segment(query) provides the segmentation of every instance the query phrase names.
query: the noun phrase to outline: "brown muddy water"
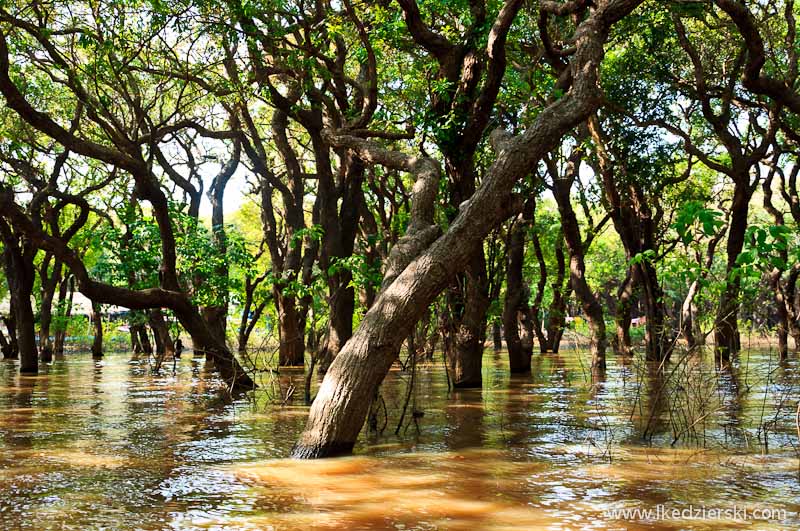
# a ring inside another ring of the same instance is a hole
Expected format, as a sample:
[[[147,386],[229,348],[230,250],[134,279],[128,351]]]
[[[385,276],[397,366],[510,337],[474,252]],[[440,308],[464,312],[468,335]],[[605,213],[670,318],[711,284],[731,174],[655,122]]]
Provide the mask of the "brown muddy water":
[[[714,529],[800,530],[798,435],[795,418],[800,387],[800,366],[795,358],[781,365],[766,351],[743,353],[732,371],[716,372],[706,357],[686,357],[666,368],[666,376],[636,361],[624,363],[612,358],[605,376],[588,374],[583,351],[535,357],[532,376],[509,378],[504,355],[486,351],[483,391],[449,392],[441,363],[421,367],[403,427],[394,435],[409,377],[395,369],[384,384],[375,422],[384,434],[363,433],[355,457],[307,462],[285,459],[308,414],[302,403],[302,373],[296,372],[267,378],[255,396],[229,403],[220,400],[201,360],[183,358],[175,374],[151,375],[147,360],[115,353],[98,362],[81,353],[56,362],[38,377],[19,377],[14,362],[0,362],[0,530],[52,530],[487,529],[563,530]]]

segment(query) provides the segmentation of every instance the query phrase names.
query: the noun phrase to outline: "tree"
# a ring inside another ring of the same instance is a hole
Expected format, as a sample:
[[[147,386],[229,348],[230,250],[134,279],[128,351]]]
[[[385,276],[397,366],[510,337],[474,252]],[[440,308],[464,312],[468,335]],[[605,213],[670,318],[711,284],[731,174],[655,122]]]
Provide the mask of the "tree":
[[[31,127],[56,141],[64,150],[98,164],[107,164],[133,177],[137,197],[149,202],[158,225],[161,239],[160,288],[145,290],[135,290],[103,283],[92,279],[79,255],[68,246],[68,240],[44,232],[18,205],[13,191],[5,187],[0,192],[3,220],[19,235],[23,235],[37,247],[50,252],[69,267],[75,277],[78,290],[97,303],[121,304],[133,309],[170,307],[192,336],[195,348],[208,352],[225,378],[234,386],[252,387],[253,383],[226,346],[210,329],[178,281],[176,262],[175,235],[169,211],[169,203],[143,149],[159,139],[170,129],[155,109],[164,109],[144,102],[145,98],[157,98],[160,90],[144,93],[140,82],[132,75],[122,80],[111,66],[119,61],[119,53],[139,53],[148,42],[136,42],[133,47],[109,47],[103,35],[74,32],[54,32],[41,25],[43,19],[32,22],[3,11],[4,28],[0,41],[0,90],[9,108]],[[14,51],[35,45],[62,76],[58,80],[58,96],[69,100],[77,118],[87,118],[80,130],[65,128],[45,110],[34,107],[14,80],[21,72],[11,70],[12,45]],[[95,53],[88,58],[89,65],[82,62],[85,55],[60,53],[56,41],[62,46],[66,40],[72,50],[91,48]],[[70,196],[67,201],[80,211],[80,217],[87,217],[91,206],[80,196]],[[111,107],[107,93],[116,93],[124,105]],[[104,95],[101,99],[93,96],[101,84]],[[88,78],[83,74],[88,66],[96,75]],[[92,91],[86,88],[87,79],[97,86]],[[145,109],[152,110],[156,115],[147,116]],[[132,116],[140,118],[132,124],[128,118]],[[56,19],[69,25],[74,21]],[[121,35],[125,28],[115,28]]]
[[[512,195],[513,184],[532,172],[537,162],[571,129],[588,118],[600,104],[600,95],[597,89],[598,69],[604,54],[603,46],[613,25],[641,3],[636,1],[612,1],[598,3],[596,8],[577,24],[575,35],[576,48],[570,62],[571,83],[567,92],[540,111],[523,133],[513,138],[503,138],[503,134],[495,134],[498,156],[476,193],[462,206],[459,214],[443,235],[432,241],[431,231],[423,228],[432,226],[432,200],[437,180],[432,183],[420,176],[414,190],[412,221],[406,236],[408,242],[400,242],[394,247],[405,246],[410,252],[393,252],[381,292],[354,335],[333,363],[312,406],[306,428],[295,447],[292,455],[306,458],[327,456],[350,452],[366,417],[369,401],[397,355],[400,344],[433,299],[463,266],[486,234],[522,205]],[[563,6],[544,4],[544,14],[566,14]],[[504,44],[490,39],[489,55],[498,52],[491,47]],[[585,7],[569,5],[576,12]],[[432,179],[439,176],[432,171],[428,174]]]

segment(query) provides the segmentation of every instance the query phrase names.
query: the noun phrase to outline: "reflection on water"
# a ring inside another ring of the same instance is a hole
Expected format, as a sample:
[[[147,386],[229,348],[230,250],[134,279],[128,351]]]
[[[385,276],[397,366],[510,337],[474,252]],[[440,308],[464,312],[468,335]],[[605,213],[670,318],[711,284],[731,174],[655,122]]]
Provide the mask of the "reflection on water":
[[[394,435],[409,377],[398,370],[391,372],[381,391],[388,414],[384,434],[365,433],[353,458],[308,462],[285,459],[308,414],[298,393],[283,407],[267,400],[303,385],[300,371],[271,377],[254,397],[228,404],[218,398],[216,383],[198,359],[182,359],[176,375],[151,376],[147,362],[119,354],[97,362],[82,354],[52,364],[42,376],[20,377],[13,362],[0,362],[0,530],[211,529],[798,529],[799,523],[797,436],[794,418],[800,386],[796,359],[780,366],[765,352],[751,352],[728,372],[717,372],[707,360],[689,356],[661,371],[637,362],[611,362],[605,374],[590,374],[584,352],[534,357],[532,376],[508,377],[505,358],[487,351],[483,391],[449,392],[441,365],[420,368],[414,398],[416,415],[407,415],[398,437]],[[737,507],[741,512],[698,521],[687,517],[666,520],[610,518],[608,511],[633,508],[654,510],[659,504],[670,509]],[[743,521],[741,510],[785,510],[778,518]]]

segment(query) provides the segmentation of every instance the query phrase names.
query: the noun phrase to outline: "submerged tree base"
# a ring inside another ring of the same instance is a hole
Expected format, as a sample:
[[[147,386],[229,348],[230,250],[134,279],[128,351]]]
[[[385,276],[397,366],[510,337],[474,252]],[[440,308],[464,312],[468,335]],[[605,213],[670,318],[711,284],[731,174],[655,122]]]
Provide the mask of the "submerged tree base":
[[[291,457],[297,459],[319,459],[351,455],[355,444],[354,442],[346,442],[338,443],[334,442],[323,445],[306,445],[298,443],[292,448]]]

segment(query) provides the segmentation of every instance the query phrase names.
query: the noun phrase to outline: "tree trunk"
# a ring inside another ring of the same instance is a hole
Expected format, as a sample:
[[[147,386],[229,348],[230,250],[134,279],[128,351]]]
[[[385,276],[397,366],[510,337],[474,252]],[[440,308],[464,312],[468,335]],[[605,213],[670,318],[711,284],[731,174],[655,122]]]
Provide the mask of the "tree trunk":
[[[208,324],[210,332],[217,336],[220,341],[226,342],[227,334],[227,318],[228,312],[227,305],[203,307],[201,311],[203,317]]]
[[[590,350],[593,368],[605,368],[606,364],[605,354],[606,348],[606,329],[602,306],[585,279],[585,252],[584,243],[581,236],[579,224],[571,203],[571,188],[578,171],[578,165],[573,160],[574,168],[566,178],[559,178],[553,175],[553,189],[561,220],[562,230],[569,255],[570,285],[575,292],[580,302],[591,333],[590,342]]]
[[[92,357],[96,359],[103,357],[103,325],[102,320],[101,307],[99,303],[92,301],[92,311],[90,317],[94,334],[94,336],[91,348]]]
[[[789,272],[785,286],[785,301],[788,317],[789,330],[794,342],[794,347],[795,351],[800,351],[800,296],[796,287],[798,279],[800,275],[800,265],[795,264]]]
[[[539,278],[537,284],[537,290],[531,307],[530,316],[533,323],[533,327],[539,346],[541,353],[546,353],[547,349],[547,339],[544,333],[542,321],[542,312],[541,307],[548,276],[547,267],[542,250],[538,233],[534,231],[531,237],[534,251],[537,260],[539,272]]]
[[[50,337],[51,332],[52,314],[52,308],[56,290],[60,283],[62,271],[62,265],[60,261],[55,260],[52,273],[48,275],[47,259],[40,269],[41,289],[40,318],[39,338],[40,356],[42,362],[47,363],[51,363],[53,356],[53,342]]]
[[[20,372],[27,374],[34,374],[38,373],[38,355],[35,335],[34,314],[30,300],[30,296],[32,292],[33,284],[31,281],[30,286],[30,290],[25,289],[18,295],[11,295],[16,298],[15,303],[17,331],[17,340],[19,352],[20,366]]]
[[[699,287],[699,283],[696,279],[690,286],[686,296],[681,306],[681,333],[686,341],[688,350],[695,350],[698,346],[698,339],[695,332],[696,320],[696,307],[694,300]]]
[[[487,296],[485,257],[482,248],[476,246],[475,253],[469,261],[466,272],[459,276],[458,286],[463,286],[463,294],[460,288],[453,289],[450,293],[450,313],[447,317],[445,344],[445,355],[447,360],[450,380],[454,388],[480,388],[482,384],[482,360],[486,329],[486,315],[490,302]]]
[[[355,291],[352,285],[352,271],[341,261],[353,255],[363,199],[362,184],[365,172],[365,165],[352,150],[337,150],[344,169],[342,181],[336,184],[330,171],[329,146],[322,138],[312,133],[315,157],[319,168],[325,169],[318,173],[318,191],[321,200],[320,217],[324,231],[321,245],[320,268],[327,273],[329,312],[329,323],[326,339],[317,355],[318,373],[325,374],[332,361],[352,335],[352,323],[355,307]]]
[[[584,260],[582,256],[571,256],[570,261],[570,283],[579,299],[591,333],[590,344],[591,364],[593,368],[602,369],[606,367],[606,329],[603,310],[602,306],[586,281]]]
[[[630,330],[632,315],[632,306],[633,288],[635,284],[635,274],[633,270],[629,268],[625,278],[618,288],[616,309],[615,314],[615,336],[613,344],[616,354],[620,355],[629,356],[632,354]]]
[[[548,309],[548,317],[544,337],[545,342],[541,347],[541,353],[558,353],[566,324],[567,299],[571,290],[568,283],[565,287],[566,271],[565,257],[563,251],[563,240],[559,240],[556,245],[555,252],[557,270],[556,273],[556,280],[552,285],[553,297]]]
[[[740,351],[740,338],[738,326],[738,309],[739,305],[740,277],[734,270],[737,266],[736,262],[743,248],[747,225],[750,198],[752,193],[749,184],[749,176],[746,174],[734,180],[735,184],[731,212],[731,219],[727,242],[727,254],[726,285],[719,302],[715,323],[715,358],[717,363],[728,364],[732,355]]]
[[[130,337],[131,351],[135,354],[139,354],[143,351],[142,346],[140,339],[140,334],[139,329],[141,325],[135,324],[129,324],[129,331]]]
[[[642,290],[645,304],[646,320],[646,357],[648,361],[662,362],[668,361],[672,350],[671,335],[667,329],[665,321],[666,312],[664,306],[662,289],[657,279],[655,267],[649,261],[644,261],[637,265],[639,266]]]
[[[325,374],[332,361],[352,334],[352,324],[355,307],[355,293],[350,283],[352,276],[348,270],[337,273],[337,278],[330,287],[329,314],[329,322],[326,336],[317,356],[318,370],[319,374]]]
[[[227,255],[227,237],[225,229],[224,208],[224,197],[226,186],[236,170],[239,164],[241,153],[241,144],[237,140],[234,144],[233,155],[229,161],[223,165],[220,171],[214,178],[207,194],[211,204],[212,210],[211,220],[212,226],[212,238],[216,251],[221,258],[214,274],[218,278],[224,279],[220,292],[215,294],[218,301],[216,304],[202,308],[202,314],[208,325],[210,332],[217,336],[218,340],[224,344],[227,340],[227,321],[229,301],[229,292],[228,285],[229,269]]]
[[[14,347],[11,342],[10,337],[6,337],[6,334],[0,329],[0,354],[2,354],[4,359],[14,359],[13,350],[14,352]]]
[[[501,350],[503,346],[503,338],[502,327],[500,321],[496,320],[492,324],[492,334],[493,346],[494,350]]]
[[[787,360],[788,354],[789,317],[783,291],[781,285],[782,270],[774,267],[769,276],[769,282],[772,290],[776,308],[776,314],[777,320],[776,333],[778,337],[778,351],[780,360]]]
[[[14,319],[16,339],[21,373],[32,374],[38,373],[38,355],[34,317],[31,301],[34,284],[35,271],[33,261],[35,253],[30,244],[21,242],[16,235],[12,234],[7,225],[3,224],[2,229],[4,246],[3,251],[3,256],[6,279],[10,293],[11,305],[14,312]]]
[[[72,310],[74,293],[74,278],[70,275],[65,275],[61,282],[59,289],[59,295],[57,307],[58,311],[58,317],[56,329],[54,333],[54,356],[57,358],[63,358],[68,324],[72,314]]]
[[[142,352],[148,356],[154,353],[152,344],[148,331],[147,327],[143,324],[138,327],[139,336],[139,340],[141,344],[142,348]]]
[[[533,216],[533,202],[529,201],[523,214],[514,225],[509,236],[507,247],[506,292],[503,314],[503,321],[509,358],[510,372],[514,374],[530,373],[532,351],[530,341],[526,344],[520,336],[520,317],[526,318],[530,311],[528,304],[529,290],[523,278],[523,266],[525,251],[525,236],[529,221]]]
[[[283,295],[277,286],[274,291],[274,296],[278,317],[279,347],[279,366],[283,367],[294,366],[304,366],[304,344],[305,320],[298,308],[296,298],[290,295]]]
[[[253,308],[252,300],[248,300],[243,309],[240,323],[238,331],[238,352],[242,353],[246,352],[253,330],[260,320],[267,305],[267,301],[263,301]]]
[[[166,321],[163,312],[159,309],[154,309],[149,311],[149,320],[150,326],[153,331],[156,344],[156,362],[154,368],[155,373],[159,371],[164,360],[169,357],[175,358],[175,347]]]
[[[9,315],[2,318],[3,323],[6,329],[8,336],[4,337],[4,341],[2,351],[4,359],[19,359],[19,351],[16,328],[16,311],[14,307],[13,297],[10,302],[11,304]]]

